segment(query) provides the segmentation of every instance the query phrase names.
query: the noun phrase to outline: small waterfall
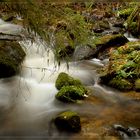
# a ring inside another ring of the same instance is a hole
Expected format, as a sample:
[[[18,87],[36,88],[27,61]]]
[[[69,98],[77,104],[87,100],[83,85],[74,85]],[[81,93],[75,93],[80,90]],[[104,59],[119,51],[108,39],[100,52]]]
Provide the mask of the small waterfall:
[[[139,39],[134,37],[131,33],[127,32],[123,35],[130,41],[138,41]]]

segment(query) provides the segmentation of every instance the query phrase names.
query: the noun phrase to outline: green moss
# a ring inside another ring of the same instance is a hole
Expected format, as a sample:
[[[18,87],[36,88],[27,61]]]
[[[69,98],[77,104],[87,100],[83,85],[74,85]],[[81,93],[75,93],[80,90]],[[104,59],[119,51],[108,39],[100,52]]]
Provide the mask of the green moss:
[[[25,56],[25,53],[18,43],[14,41],[4,41],[0,40],[0,78],[13,76],[14,75],[17,73],[18,73],[19,69],[19,67]]]
[[[120,78],[116,79],[118,78],[114,78],[110,81],[109,82],[108,84],[113,87],[118,89],[126,91],[132,89],[133,85],[133,84],[128,81],[129,80],[123,79],[118,79]]]
[[[81,129],[80,117],[79,116],[76,112],[69,111],[65,111],[67,112],[64,112],[60,114],[56,117],[54,121],[55,123],[55,124],[59,130],[69,131],[74,132],[79,132]]]
[[[126,19],[127,19],[128,15],[129,17],[132,12],[133,12],[134,8],[129,8],[121,10],[118,12],[119,16],[120,17]]]
[[[135,89],[138,91],[140,91],[140,79],[137,79],[135,82]]]
[[[84,99],[86,96],[87,90],[82,86],[66,86],[62,87],[58,93],[57,93],[55,97],[57,97],[55,98],[63,102],[73,102],[73,103],[77,101],[78,100]]]
[[[77,79],[75,79],[67,74],[63,72],[61,72],[58,76],[58,77],[55,84],[56,87],[59,91],[63,86],[76,85],[82,85],[81,81]]]

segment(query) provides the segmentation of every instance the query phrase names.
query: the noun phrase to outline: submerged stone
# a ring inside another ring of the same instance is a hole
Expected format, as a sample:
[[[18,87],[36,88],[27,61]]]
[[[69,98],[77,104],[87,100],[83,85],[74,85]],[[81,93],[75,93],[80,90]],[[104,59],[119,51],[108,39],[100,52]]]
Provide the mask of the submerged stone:
[[[19,44],[15,41],[8,41],[0,40],[0,78],[3,78],[12,76],[18,73],[20,68],[20,64],[21,64],[25,56],[25,52],[24,51]]]
[[[63,72],[61,72],[58,76],[58,77],[55,83],[56,88],[59,90],[64,86],[76,85],[77,86],[78,85],[82,85],[81,81],[77,79],[75,79],[67,74]]]
[[[87,95],[86,96],[87,90],[86,91],[85,87],[81,86],[76,86],[72,85],[74,86],[66,86],[62,87],[58,93],[56,94],[56,98],[61,101],[64,102],[73,102],[73,103],[77,101],[77,100],[81,100],[84,99]]]
[[[79,132],[81,130],[81,126],[80,119],[79,115],[75,112],[69,111],[65,111],[67,112],[64,112],[60,114],[55,118],[54,122],[56,126],[59,130],[66,131],[75,132]]]

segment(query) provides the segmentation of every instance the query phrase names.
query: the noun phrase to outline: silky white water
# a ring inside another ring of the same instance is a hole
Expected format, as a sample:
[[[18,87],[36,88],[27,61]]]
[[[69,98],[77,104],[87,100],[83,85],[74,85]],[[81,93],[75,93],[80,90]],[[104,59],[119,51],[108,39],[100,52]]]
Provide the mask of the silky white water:
[[[47,131],[49,126],[49,122],[55,117],[55,114],[64,110],[72,109],[76,110],[80,108],[75,105],[67,105],[55,100],[55,95],[58,91],[55,87],[55,82],[58,75],[61,71],[68,73],[72,76],[78,78],[87,86],[93,86],[98,77],[96,74],[96,67],[98,64],[101,65],[101,62],[95,59],[95,60],[75,62],[70,62],[69,65],[70,68],[68,70],[65,61],[59,67],[57,62],[54,60],[54,56],[52,50],[48,50],[47,46],[42,45],[39,41],[32,43],[29,41],[20,42],[21,45],[26,52],[26,57],[22,65],[22,69],[20,74],[14,77],[0,80],[0,104],[3,109],[4,119],[6,118],[9,123],[5,122],[0,128],[2,135],[6,133],[6,135],[12,134],[17,135],[40,135],[46,131]],[[42,123],[46,123],[45,128],[42,125]],[[45,135],[49,135],[46,132]]]

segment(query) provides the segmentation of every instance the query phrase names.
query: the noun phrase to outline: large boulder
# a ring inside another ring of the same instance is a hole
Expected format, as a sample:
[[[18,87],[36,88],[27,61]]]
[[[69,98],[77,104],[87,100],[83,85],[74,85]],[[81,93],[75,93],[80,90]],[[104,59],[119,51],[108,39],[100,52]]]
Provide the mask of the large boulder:
[[[94,57],[98,58],[103,55],[106,54],[104,55],[108,56],[109,50],[112,47],[118,47],[122,45],[123,45],[128,42],[128,40],[124,35],[120,34],[113,34],[111,35],[105,35],[100,37],[96,37],[90,41],[89,42],[86,47],[82,46],[78,47],[75,49],[74,58],[75,60],[90,59],[94,58]]]
[[[0,40],[0,78],[3,78],[12,76],[19,72],[20,65],[22,62],[25,56],[25,52],[24,51],[19,44],[20,43],[18,43],[14,41],[8,41]]]
[[[115,47],[123,45],[128,42],[128,40],[124,35],[120,34],[115,34],[117,35],[106,35],[102,37],[96,38],[95,38],[94,42],[95,46],[93,56],[92,54],[92,58],[94,56],[95,57],[101,52],[110,47],[115,46]]]
[[[108,85],[116,88],[120,90],[124,90],[127,91],[132,89],[137,90],[139,90],[139,80],[138,80],[140,77],[140,41],[135,41],[137,42],[129,42],[122,46],[118,48],[111,51],[110,53],[109,64],[104,68],[103,69],[101,73],[101,82]]]
[[[67,111],[65,112],[64,112],[60,114],[55,118],[54,122],[56,126],[59,130],[66,131],[75,132],[79,132],[81,129],[80,117],[79,116],[77,113],[71,111]]]
[[[85,98],[86,96],[87,98],[86,92],[87,94],[87,91],[85,87],[83,86],[63,86],[60,90],[56,95],[55,97],[57,97],[55,98],[61,101],[66,103],[70,102],[74,103],[78,101],[76,100],[81,100]]]
[[[59,90],[64,86],[77,85],[75,86],[79,85],[82,85],[81,81],[77,79],[75,79],[67,74],[63,72],[61,72],[58,76],[55,83],[56,88]]]
[[[128,42],[128,40],[124,35],[120,34],[115,34],[111,35],[106,35],[101,37],[97,37],[94,39],[93,39],[92,43],[88,44],[92,50],[91,52],[93,53],[88,53],[88,55],[83,58],[86,59],[90,59],[96,57],[100,57],[98,56],[100,52],[101,55],[103,52],[104,51],[107,49],[111,48],[112,47],[117,47],[123,45]]]

